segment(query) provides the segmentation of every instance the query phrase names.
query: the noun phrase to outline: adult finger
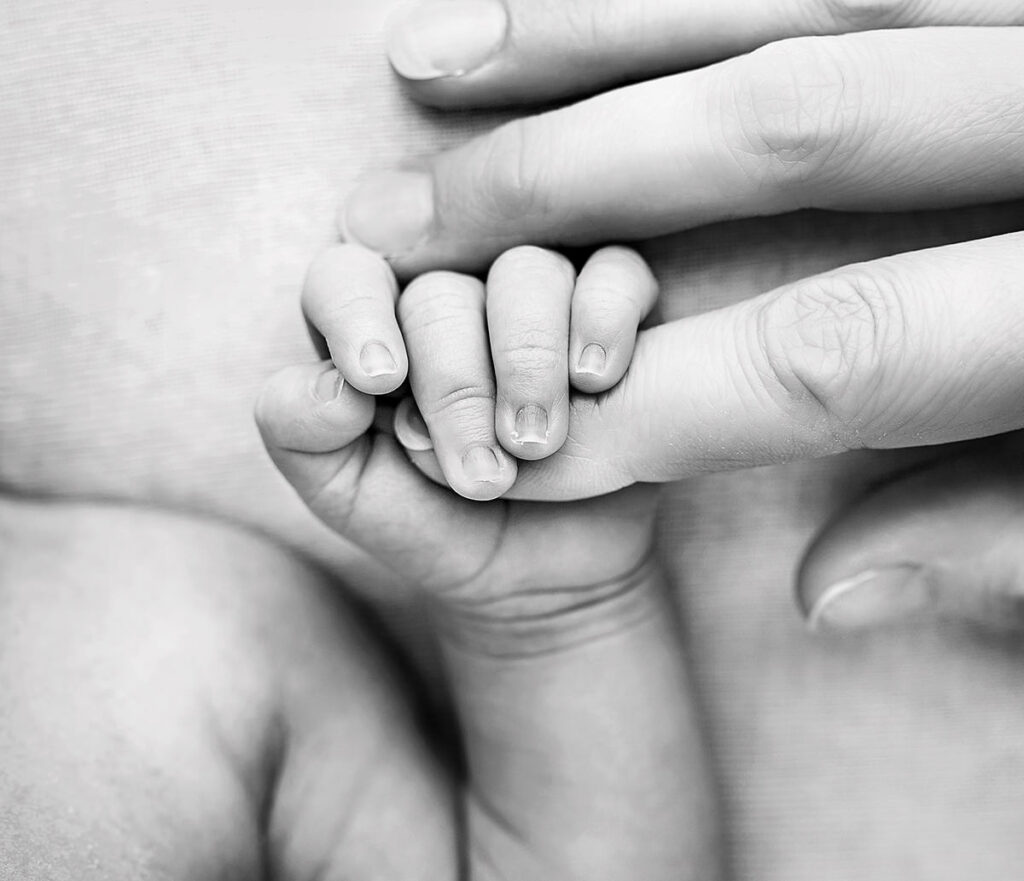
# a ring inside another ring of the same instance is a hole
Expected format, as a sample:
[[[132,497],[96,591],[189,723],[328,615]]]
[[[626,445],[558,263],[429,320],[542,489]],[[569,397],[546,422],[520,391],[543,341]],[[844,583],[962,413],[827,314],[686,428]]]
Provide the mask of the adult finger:
[[[398,286],[391,268],[377,255],[357,245],[343,244],[329,249],[317,257],[307,274],[302,295],[303,310],[313,329],[324,337],[331,357],[347,381],[360,391],[370,394],[382,394],[396,390],[405,379],[408,368],[407,356],[395,313]]]
[[[1000,629],[1024,629],[1024,438],[1017,433],[974,453],[916,472],[867,496],[828,525],[808,550],[798,578],[798,599],[811,626],[824,629],[854,630],[940,618],[965,620]]]
[[[514,495],[544,498],[563,497],[583,491],[608,491],[635,481],[665,481],[704,471],[779,462],[861,448],[887,448],[944,443],[1001,433],[1024,426],[1024,364],[1019,343],[1024,325],[1024,234],[1019,233],[878,260],[810,278],[738,305],[642,331],[630,370],[621,383],[600,399],[577,398],[570,416],[570,436],[561,451],[550,459],[523,465]]]
[[[349,196],[341,216],[344,235],[386,255],[400,273],[415,273],[434,265],[473,269],[514,244],[568,245],[651,236],[733,217],[780,213],[808,207],[850,210],[908,208],[1002,200],[1024,193],[1024,108],[1019,85],[1024,79],[1024,28],[936,28],[783,41],[702,70],[636,85],[542,115],[515,121],[412,169],[373,175]]]
[[[571,303],[575,273],[570,262],[556,253],[525,245],[505,253],[493,265],[487,279],[486,313],[497,393],[495,423],[499,442],[516,457],[524,459],[543,458],[560,448],[567,434],[569,386],[568,353]]]
[[[419,101],[439,106],[489,105],[543,100],[600,90],[622,82],[670,73],[748,51],[766,43],[788,37],[893,28],[945,25],[1012,25],[1024,23],[1024,14],[1018,0],[925,0],[921,2],[863,2],[859,0],[721,0],[715,4],[659,0],[574,0],[555,4],[538,0],[422,0],[401,6],[390,19],[388,53],[392,66]]]

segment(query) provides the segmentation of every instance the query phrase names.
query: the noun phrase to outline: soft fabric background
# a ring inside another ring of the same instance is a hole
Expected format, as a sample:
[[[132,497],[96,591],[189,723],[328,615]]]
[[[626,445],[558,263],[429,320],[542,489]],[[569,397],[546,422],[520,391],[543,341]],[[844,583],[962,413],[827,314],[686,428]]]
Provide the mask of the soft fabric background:
[[[336,200],[359,172],[455,142],[496,122],[497,116],[443,116],[409,105],[390,78],[378,35],[387,4],[349,0],[181,2],[6,0],[0,18],[0,482],[10,493],[108,499],[182,509],[239,522],[313,555],[398,614],[404,590],[312,521],[267,463],[252,425],[251,402],[267,374],[310,353],[296,299],[311,255],[332,238]],[[779,881],[921,878],[936,881],[1018,878],[1024,851],[1024,654],[1014,641],[986,641],[952,630],[829,640],[805,634],[790,599],[793,570],[806,540],[832,510],[908,458],[859,454],[821,462],[690,480],[670,489],[662,522],[663,551],[678,591],[723,784],[738,879]],[[901,249],[1020,229],[1024,208],[1008,205],[986,210],[897,218],[813,214],[709,228],[649,246],[665,288],[667,318],[715,307],[820,269]]]

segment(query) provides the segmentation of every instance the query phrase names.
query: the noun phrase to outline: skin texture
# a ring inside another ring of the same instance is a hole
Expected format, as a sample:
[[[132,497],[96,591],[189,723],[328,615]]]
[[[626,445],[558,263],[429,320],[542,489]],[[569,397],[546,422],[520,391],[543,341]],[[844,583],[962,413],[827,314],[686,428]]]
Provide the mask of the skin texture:
[[[3,644],[0,671],[4,700],[0,715],[0,779],[4,794],[0,811],[0,875],[28,879],[143,879],[147,881],[203,881],[274,876],[283,880],[360,875],[371,865],[375,877],[455,877],[454,820],[450,787],[423,734],[399,671],[363,636],[364,623],[326,577],[272,545],[229,526],[116,505],[4,501],[0,505],[0,632]]]
[[[317,525],[266,462],[251,421],[251,404],[265,378],[280,366],[311,357],[297,305],[301,279],[313,254],[332,239],[335,198],[365,166],[382,166],[453,143],[496,122],[492,115],[459,120],[451,130],[404,102],[380,59],[377,12],[360,4],[309,3],[286,13],[269,2],[254,12],[194,3],[148,5],[123,3],[78,5],[74,11],[24,8],[2,42],[7,135],[2,144],[0,372],[0,478],[9,493],[123,501],[229,520],[309,553],[375,599],[384,614],[400,628],[405,587]],[[826,516],[913,456],[859,454],[821,462],[690,480],[670,490],[659,518],[666,564],[684,614],[688,648],[724,793],[735,875],[769,881],[925,877],[938,881],[1013,876],[1019,866],[1022,792],[1018,651],[1012,644],[986,645],[956,630],[852,639],[836,646],[804,633],[789,595],[800,550]],[[819,270],[900,250],[1009,231],[1021,209],[1003,208],[906,217],[807,215],[714,227],[647,247],[664,285],[666,318],[730,303]],[[60,552],[60,529],[49,545]]]

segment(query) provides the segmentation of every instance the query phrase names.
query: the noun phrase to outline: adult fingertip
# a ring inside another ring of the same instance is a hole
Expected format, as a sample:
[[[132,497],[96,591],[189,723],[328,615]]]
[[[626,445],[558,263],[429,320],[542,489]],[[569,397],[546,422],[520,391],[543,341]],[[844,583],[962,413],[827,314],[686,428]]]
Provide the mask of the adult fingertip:
[[[462,76],[484,65],[499,52],[506,40],[509,28],[509,20],[505,5],[497,0],[421,0],[400,6],[391,17],[387,30],[387,52],[391,65],[400,76],[412,81],[427,81],[442,78]]]
[[[358,244],[388,258],[399,257],[412,251],[429,238],[435,224],[434,191],[433,179],[427,171],[398,169],[374,173],[364,178],[340,205],[337,221],[340,234],[346,242]]]
[[[837,516],[813,541],[800,568],[797,581],[797,599],[811,627],[818,630],[859,630],[938,619],[973,623],[996,630],[1021,629],[1022,555],[1018,531],[1024,475],[1018,467],[1015,446],[1008,457],[991,448],[918,469],[868,495]]]

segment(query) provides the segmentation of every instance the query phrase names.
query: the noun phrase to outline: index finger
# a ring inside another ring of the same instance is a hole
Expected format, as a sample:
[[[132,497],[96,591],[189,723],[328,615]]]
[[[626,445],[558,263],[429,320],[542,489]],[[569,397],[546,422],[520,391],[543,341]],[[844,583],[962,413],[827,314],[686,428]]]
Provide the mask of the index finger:
[[[919,2],[844,0],[719,0],[714,3],[689,3],[676,0],[609,0],[553,3],[548,0],[424,0],[401,6],[391,18],[387,51],[392,65],[417,100],[436,106],[482,106],[543,100],[596,91],[631,80],[671,73],[746,52],[781,38],[890,28],[965,25],[1008,25],[1024,23],[1024,13],[1018,0],[923,0]]]
[[[700,473],[819,457],[855,449],[913,447],[965,440],[1024,428],[1024,369],[1019,340],[1024,321],[1024,299],[1020,297],[1023,233],[886,258],[812,277],[733,306],[661,325],[643,333],[626,378],[597,403],[577,398],[571,411],[569,439],[551,458],[523,464],[510,498],[565,499],[606,492],[636,481],[664,482]]]
[[[347,197],[342,216],[343,235],[386,255],[398,272],[408,275],[436,266],[474,271],[502,251],[523,243],[557,247],[646,238],[728,219],[786,213],[804,208],[840,210],[892,210],[1008,200],[1024,193],[1024,120],[1019,93],[1024,74],[1024,28],[931,28],[785,40],[711,67],[623,88],[564,108],[509,123],[409,169],[372,175]]]

